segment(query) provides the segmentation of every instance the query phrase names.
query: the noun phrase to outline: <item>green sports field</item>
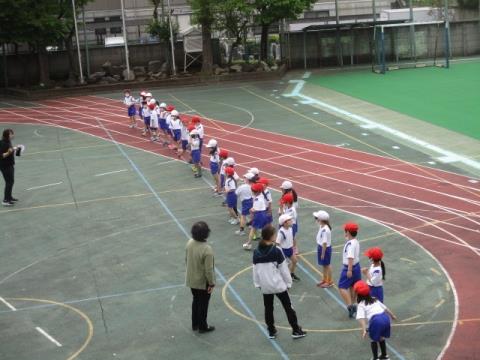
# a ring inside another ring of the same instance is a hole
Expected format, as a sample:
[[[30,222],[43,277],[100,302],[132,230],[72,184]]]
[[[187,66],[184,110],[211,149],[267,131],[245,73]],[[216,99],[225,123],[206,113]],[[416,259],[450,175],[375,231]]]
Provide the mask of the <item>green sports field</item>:
[[[328,88],[410,116],[466,135],[480,140],[480,61],[452,63],[450,69],[437,68],[409,69],[388,72],[384,75],[375,74],[367,70],[317,75],[307,80],[312,84]]]

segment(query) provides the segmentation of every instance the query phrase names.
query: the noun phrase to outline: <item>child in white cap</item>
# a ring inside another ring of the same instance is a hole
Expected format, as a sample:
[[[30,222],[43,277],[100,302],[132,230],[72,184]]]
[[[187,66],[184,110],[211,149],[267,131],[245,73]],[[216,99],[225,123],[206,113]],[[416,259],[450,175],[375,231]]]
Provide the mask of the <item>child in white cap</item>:
[[[293,250],[294,244],[294,239],[292,225],[292,221],[293,217],[289,214],[284,214],[279,217],[279,223],[280,227],[277,235],[276,242],[281,248],[284,255],[289,263],[289,268],[291,276],[295,282],[301,279],[294,274],[297,262],[296,255]]]
[[[328,288],[333,286],[334,284],[332,280],[331,257],[332,252],[331,239],[331,226],[329,222],[329,215],[326,211],[321,210],[313,213],[313,215],[319,226],[319,230],[316,237],[317,247],[317,261],[319,266],[320,264],[323,268],[323,280],[318,283],[317,286],[323,288]]]
[[[217,140],[211,138],[206,146],[209,150],[210,160],[210,171],[215,182],[214,195],[220,195],[223,193],[220,189],[220,175],[219,177],[220,170],[219,166],[220,158],[219,154],[220,152],[218,145]]]
[[[240,219],[240,228],[234,234],[241,235],[246,235],[245,229],[247,216],[250,215],[250,210],[253,206],[253,200],[251,188],[251,184],[253,184],[252,180],[254,176],[252,173],[246,173],[244,176],[244,183],[239,186],[236,190],[237,197],[241,204]]]

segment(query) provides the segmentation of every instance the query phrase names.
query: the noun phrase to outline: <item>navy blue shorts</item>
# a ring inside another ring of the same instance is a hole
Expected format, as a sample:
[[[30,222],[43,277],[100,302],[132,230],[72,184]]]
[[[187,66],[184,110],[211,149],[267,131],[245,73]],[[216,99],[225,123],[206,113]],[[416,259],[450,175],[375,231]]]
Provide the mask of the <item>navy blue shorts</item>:
[[[383,286],[373,287],[375,286],[369,286],[370,290],[370,295],[378,300],[383,303],[384,299],[383,292]]]
[[[191,154],[192,158],[192,160],[193,164],[197,164],[200,163],[201,156],[200,151],[200,150],[196,149],[198,150],[192,150]]]
[[[370,319],[368,328],[370,337],[372,341],[379,342],[383,338],[390,338],[390,333],[391,325],[389,316],[385,312],[380,314],[375,315]]]
[[[331,246],[328,246],[325,251],[324,259],[322,261],[321,258],[322,253],[323,249],[323,246],[321,245],[317,245],[317,257],[318,265],[326,266],[330,265],[331,262],[332,248]]]
[[[168,126],[166,122],[166,119],[161,119],[160,117],[159,121],[159,125],[162,130],[167,130],[168,128]]]
[[[203,138],[201,138],[200,141],[200,148],[199,146],[200,149],[200,153],[202,151],[203,143]]]
[[[181,138],[181,130],[179,129],[174,129],[176,130],[171,130],[173,131],[173,135],[174,141],[179,141]]]
[[[272,214],[267,211],[266,216],[266,224],[270,224],[273,223],[273,218]]]
[[[182,140],[181,143],[182,148],[184,151],[187,150],[188,144],[188,140]]]
[[[241,215],[246,216],[248,216],[250,212],[250,210],[253,206],[253,198],[248,199],[244,200],[243,199],[242,204]]]
[[[343,265],[343,266],[338,284],[338,287],[342,289],[348,289],[354,285],[357,281],[361,280],[361,272],[360,263],[358,263],[352,267],[352,277],[350,278],[347,277],[348,266],[347,265]]]
[[[286,248],[288,249],[282,248],[282,251],[285,257],[287,258],[291,258],[293,254],[293,247],[289,248]]]
[[[215,162],[211,161],[210,164],[210,171],[212,175],[214,175],[218,174],[219,170],[219,166],[218,162]]]
[[[225,184],[225,176],[226,175],[222,174],[220,176],[220,185],[222,189],[224,188]]]
[[[144,120],[143,118],[145,126],[149,127],[150,125],[150,117],[144,117]]]
[[[226,200],[228,208],[236,208],[237,206],[237,196],[234,190],[233,191],[229,191],[227,194]]]
[[[265,210],[263,211],[256,211],[253,213],[252,226],[253,228],[258,229],[262,229],[266,224],[266,212]]]
[[[135,105],[131,105],[133,106],[128,107],[128,116],[131,117],[136,115],[136,110]]]

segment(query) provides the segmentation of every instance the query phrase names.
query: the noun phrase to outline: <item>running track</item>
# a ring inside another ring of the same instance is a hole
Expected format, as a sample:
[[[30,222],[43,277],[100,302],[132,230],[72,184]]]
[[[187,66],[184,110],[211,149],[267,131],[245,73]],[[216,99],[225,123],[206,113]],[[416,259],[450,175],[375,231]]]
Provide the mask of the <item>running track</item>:
[[[480,311],[478,305],[480,241],[480,184],[472,184],[464,176],[411,164],[403,161],[250,128],[245,128],[220,121],[205,119],[203,123],[206,129],[207,139],[212,136],[235,157],[239,174],[253,166],[257,167],[271,179],[272,186],[277,188],[284,179],[291,179],[302,197],[330,206],[371,218],[413,239],[433,254],[445,268],[452,280],[458,296],[458,320],[453,323],[453,336],[442,354],[444,359],[480,359]],[[104,128],[119,143],[164,155],[174,157],[172,152],[140,136],[140,131],[126,127],[125,109],[118,101],[92,96],[43,101],[34,108],[0,108],[0,122],[31,123],[59,126],[89,134],[111,141]],[[204,163],[208,163],[208,156],[204,155]]]

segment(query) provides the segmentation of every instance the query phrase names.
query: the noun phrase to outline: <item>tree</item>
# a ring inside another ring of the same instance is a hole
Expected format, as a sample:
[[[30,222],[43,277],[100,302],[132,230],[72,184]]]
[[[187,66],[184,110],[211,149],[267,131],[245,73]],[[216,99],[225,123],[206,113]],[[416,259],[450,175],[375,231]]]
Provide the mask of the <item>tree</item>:
[[[202,65],[202,73],[208,75],[212,75],[213,63],[213,55],[211,39],[212,31],[215,21],[215,14],[218,8],[218,4],[223,0],[189,0],[192,10],[194,15],[192,19],[193,23],[200,24],[202,31],[202,54],[203,58]]]
[[[268,37],[270,25],[283,19],[295,19],[300,14],[311,7],[315,0],[254,0],[254,5],[257,11],[256,18],[257,24],[261,26],[261,35],[260,58],[262,60],[267,60],[268,50],[267,52],[268,41]]]
[[[227,36],[234,39],[229,55],[228,62],[229,66],[231,63],[234,50],[240,45],[243,35],[246,31],[252,19],[254,9],[251,4],[244,0],[225,0],[219,3],[218,7],[218,11],[216,14],[216,28],[219,30],[226,30]]]
[[[163,15],[161,20],[153,18],[147,28],[147,30],[151,36],[158,37],[159,41],[166,46],[167,53],[166,60],[169,68],[172,69],[172,61],[170,39],[170,21],[168,17],[163,18]],[[174,43],[179,30],[179,26],[176,22],[172,22],[172,27],[173,39]]]

